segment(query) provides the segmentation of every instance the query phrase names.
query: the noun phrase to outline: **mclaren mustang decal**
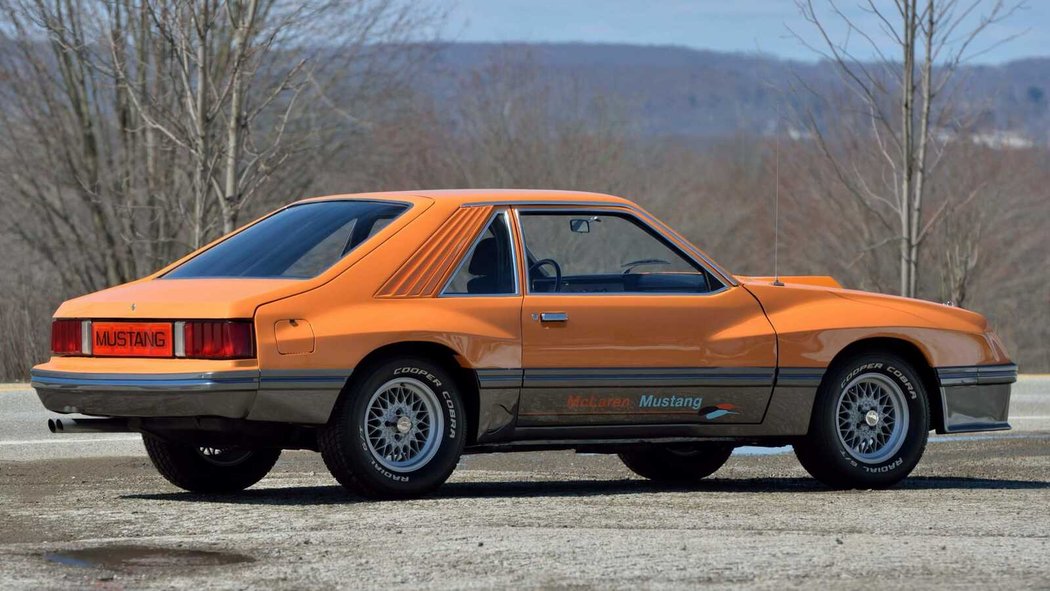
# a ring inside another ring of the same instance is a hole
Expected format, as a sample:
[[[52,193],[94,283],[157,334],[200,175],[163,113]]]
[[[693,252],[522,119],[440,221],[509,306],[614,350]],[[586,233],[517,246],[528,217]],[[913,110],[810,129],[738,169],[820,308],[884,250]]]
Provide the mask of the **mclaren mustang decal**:
[[[702,408],[703,401],[702,397],[694,396],[662,395],[643,395],[639,400],[639,407],[643,409],[651,408],[670,409],[676,409],[687,408],[698,412]]]
[[[602,396],[594,394],[587,395],[573,394],[565,398],[565,407],[575,413],[598,414],[626,414],[652,412],[663,414],[695,414],[706,420],[713,420],[724,416],[740,414],[740,408],[730,403],[721,403],[705,406],[701,396],[646,394],[637,398],[637,405],[634,399],[624,396]]]
[[[589,410],[607,410],[612,411],[629,410],[632,406],[632,402],[629,398],[621,397],[604,397],[591,394],[590,396],[574,395],[569,396],[566,401],[566,406],[570,409]]]

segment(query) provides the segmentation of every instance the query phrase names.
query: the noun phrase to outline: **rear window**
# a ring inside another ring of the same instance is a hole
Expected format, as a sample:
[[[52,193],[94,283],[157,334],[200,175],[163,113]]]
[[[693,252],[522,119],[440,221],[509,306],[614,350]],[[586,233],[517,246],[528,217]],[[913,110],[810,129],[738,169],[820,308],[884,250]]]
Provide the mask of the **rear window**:
[[[243,277],[248,278],[310,278],[322,273],[404,212],[408,206],[403,204],[371,201],[324,201],[291,206],[263,220],[200,254],[166,274],[165,278]]]

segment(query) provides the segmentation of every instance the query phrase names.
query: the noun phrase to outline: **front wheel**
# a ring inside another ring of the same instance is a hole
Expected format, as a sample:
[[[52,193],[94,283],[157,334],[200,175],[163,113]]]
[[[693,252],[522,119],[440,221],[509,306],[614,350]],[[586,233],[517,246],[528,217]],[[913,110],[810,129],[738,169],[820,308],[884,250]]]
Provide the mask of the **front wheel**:
[[[319,444],[324,462],[334,477],[348,490],[366,498],[383,499],[417,497],[431,492],[446,480],[454,469],[465,444],[466,434],[465,408],[455,380],[442,366],[423,358],[401,358],[378,365],[351,386],[339,400],[328,423],[320,433]]]
[[[929,428],[929,409],[927,395],[917,372],[906,360],[889,353],[876,353],[857,356],[832,368],[819,388],[814,406],[808,435],[794,445],[796,455],[805,469],[814,477],[833,488],[884,488],[892,486],[904,479],[916,466],[925,449]]]
[[[668,484],[688,484],[695,483],[712,474],[724,465],[732,453],[734,446],[719,444],[701,444],[699,445],[679,445],[649,446],[621,453],[619,457],[632,472],[656,482]]]
[[[238,492],[255,484],[268,474],[279,458],[281,449],[256,449],[201,447],[167,442],[149,435],[143,435],[143,441],[150,460],[162,476],[172,484],[187,491],[199,493],[229,493]]]

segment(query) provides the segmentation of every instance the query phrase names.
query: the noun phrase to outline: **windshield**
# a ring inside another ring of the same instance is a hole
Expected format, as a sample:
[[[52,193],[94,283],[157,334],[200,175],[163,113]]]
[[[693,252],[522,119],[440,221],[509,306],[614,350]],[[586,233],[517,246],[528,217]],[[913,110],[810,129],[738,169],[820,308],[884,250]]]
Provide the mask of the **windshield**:
[[[314,277],[326,270],[405,211],[408,205],[387,202],[346,200],[307,203],[286,208],[205,251],[166,274],[164,278],[206,278],[210,277],[287,278],[302,279]]]

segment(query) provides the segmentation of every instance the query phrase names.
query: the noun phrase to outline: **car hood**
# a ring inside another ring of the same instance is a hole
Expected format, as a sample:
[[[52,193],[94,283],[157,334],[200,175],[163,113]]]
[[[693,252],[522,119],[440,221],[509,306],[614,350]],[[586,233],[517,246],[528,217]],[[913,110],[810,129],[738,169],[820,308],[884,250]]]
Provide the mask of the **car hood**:
[[[142,319],[252,318],[257,306],[308,290],[311,286],[306,281],[287,279],[214,278],[201,279],[146,279],[118,286],[76,298],[63,303],[56,312],[54,317],[75,318]]]
[[[973,333],[982,333],[988,329],[987,320],[981,314],[960,308],[918,299],[841,288],[831,279],[831,286],[820,277],[812,278],[820,281],[794,281],[794,277],[782,277],[780,286],[772,284],[770,278],[748,277],[741,278],[744,286],[758,298],[768,313],[781,313],[792,311],[805,314],[809,321],[820,320],[827,321],[826,315],[833,315],[837,324],[859,326],[907,326],[937,328]]]
[[[936,326],[948,326],[971,332],[983,332],[989,327],[986,318],[981,314],[965,309],[924,300],[885,294],[843,289],[833,290],[837,296],[859,303],[874,307],[880,307],[909,314],[926,321]]]

